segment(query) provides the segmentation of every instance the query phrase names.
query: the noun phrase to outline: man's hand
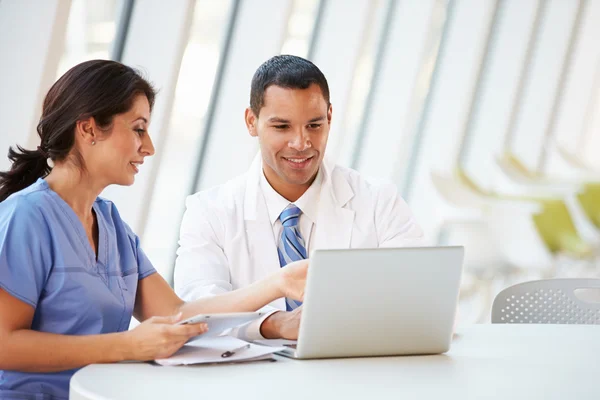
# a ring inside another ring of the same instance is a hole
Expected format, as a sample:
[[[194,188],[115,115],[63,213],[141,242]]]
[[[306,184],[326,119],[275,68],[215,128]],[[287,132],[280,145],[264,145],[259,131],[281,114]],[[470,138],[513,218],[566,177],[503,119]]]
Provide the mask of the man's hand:
[[[269,316],[261,325],[260,332],[263,337],[267,339],[282,339],[297,340],[298,337],[299,327],[302,311],[302,306],[301,306],[290,312],[280,311],[276,312]]]

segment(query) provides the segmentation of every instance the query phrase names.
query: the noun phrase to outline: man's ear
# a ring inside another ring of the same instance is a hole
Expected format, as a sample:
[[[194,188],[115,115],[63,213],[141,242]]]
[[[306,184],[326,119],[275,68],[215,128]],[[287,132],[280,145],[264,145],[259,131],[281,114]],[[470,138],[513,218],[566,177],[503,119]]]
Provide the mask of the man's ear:
[[[245,113],[245,121],[249,134],[254,137],[257,137],[258,135],[256,127],[257,121],[258,123],[258,118],[254,113],[251,108],[246,108]]]
[[[327,116],[327,120],[329,125],[331,124],[332,114],[332,105],[330,104],[328,109]]]

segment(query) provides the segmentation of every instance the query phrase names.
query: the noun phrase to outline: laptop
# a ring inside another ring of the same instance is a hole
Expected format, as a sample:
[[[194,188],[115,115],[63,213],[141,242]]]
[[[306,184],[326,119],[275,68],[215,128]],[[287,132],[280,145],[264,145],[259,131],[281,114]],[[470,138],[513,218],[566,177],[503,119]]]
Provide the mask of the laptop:
[[[464,251],[462,246],[438,247],[316,250],[311,254],[298,341],[258,341],[262,344],[285,346],[285,350],[277,354],[299,359],[438,354],[449,351],[457,306]]]

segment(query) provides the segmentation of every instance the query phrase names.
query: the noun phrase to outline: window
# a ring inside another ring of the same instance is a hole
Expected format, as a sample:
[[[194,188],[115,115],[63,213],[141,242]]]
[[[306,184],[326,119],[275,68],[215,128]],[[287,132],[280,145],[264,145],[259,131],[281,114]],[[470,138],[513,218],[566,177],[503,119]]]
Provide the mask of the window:
[[[288,23],[286,35],[281,50],[281,54],[289,54],[307,58],[310,50],[311,39],[316,21],[316,15],[318,11],[319,0],[294,0],[292,6]]]
[[[64,51],[59,64],[57,77],[62,76],[68,69],[81,62],[92,59],[109,59],[116,34],[120,12],[125,0],[73,0],[68,21]]]
[[[160,166],[151,197],[146,229],[143,236],[144,249],[159,272],[169,281],[177,245],[180,223],[185,207],[185,199],[192,187],[201,147],[203,143],[203,130],[220,59],[233,1],[223,1],[199,0],[196,4],[189,40],[184,53],[175,94],[170,125],[164,146],[160,151]]]

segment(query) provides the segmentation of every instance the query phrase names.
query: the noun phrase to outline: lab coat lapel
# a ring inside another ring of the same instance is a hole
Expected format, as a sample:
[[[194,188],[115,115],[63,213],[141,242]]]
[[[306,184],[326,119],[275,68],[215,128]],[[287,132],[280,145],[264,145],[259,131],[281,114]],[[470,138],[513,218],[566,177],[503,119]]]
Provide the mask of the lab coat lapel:
[[[343,208],[354,195],[353,191],[347,180],[342,177],[333,180],[332,172],[335,166],[331,161],[325,158],[322,165],[324,169],[323,181],[319,203],[319,209],[316,227],[317,242],[314,248],[329,249],[350,248],[355,211]]]
[[[262,161],[259,153],[253,162],[248,174],[244,203],[244,215],[247,241],[252,265],[259,271],[259,276],[264,277],[276,272],[280,268],[277,253],[277,249],[272,227],[269,218],[265,200],[259,185],[262,171]]]

